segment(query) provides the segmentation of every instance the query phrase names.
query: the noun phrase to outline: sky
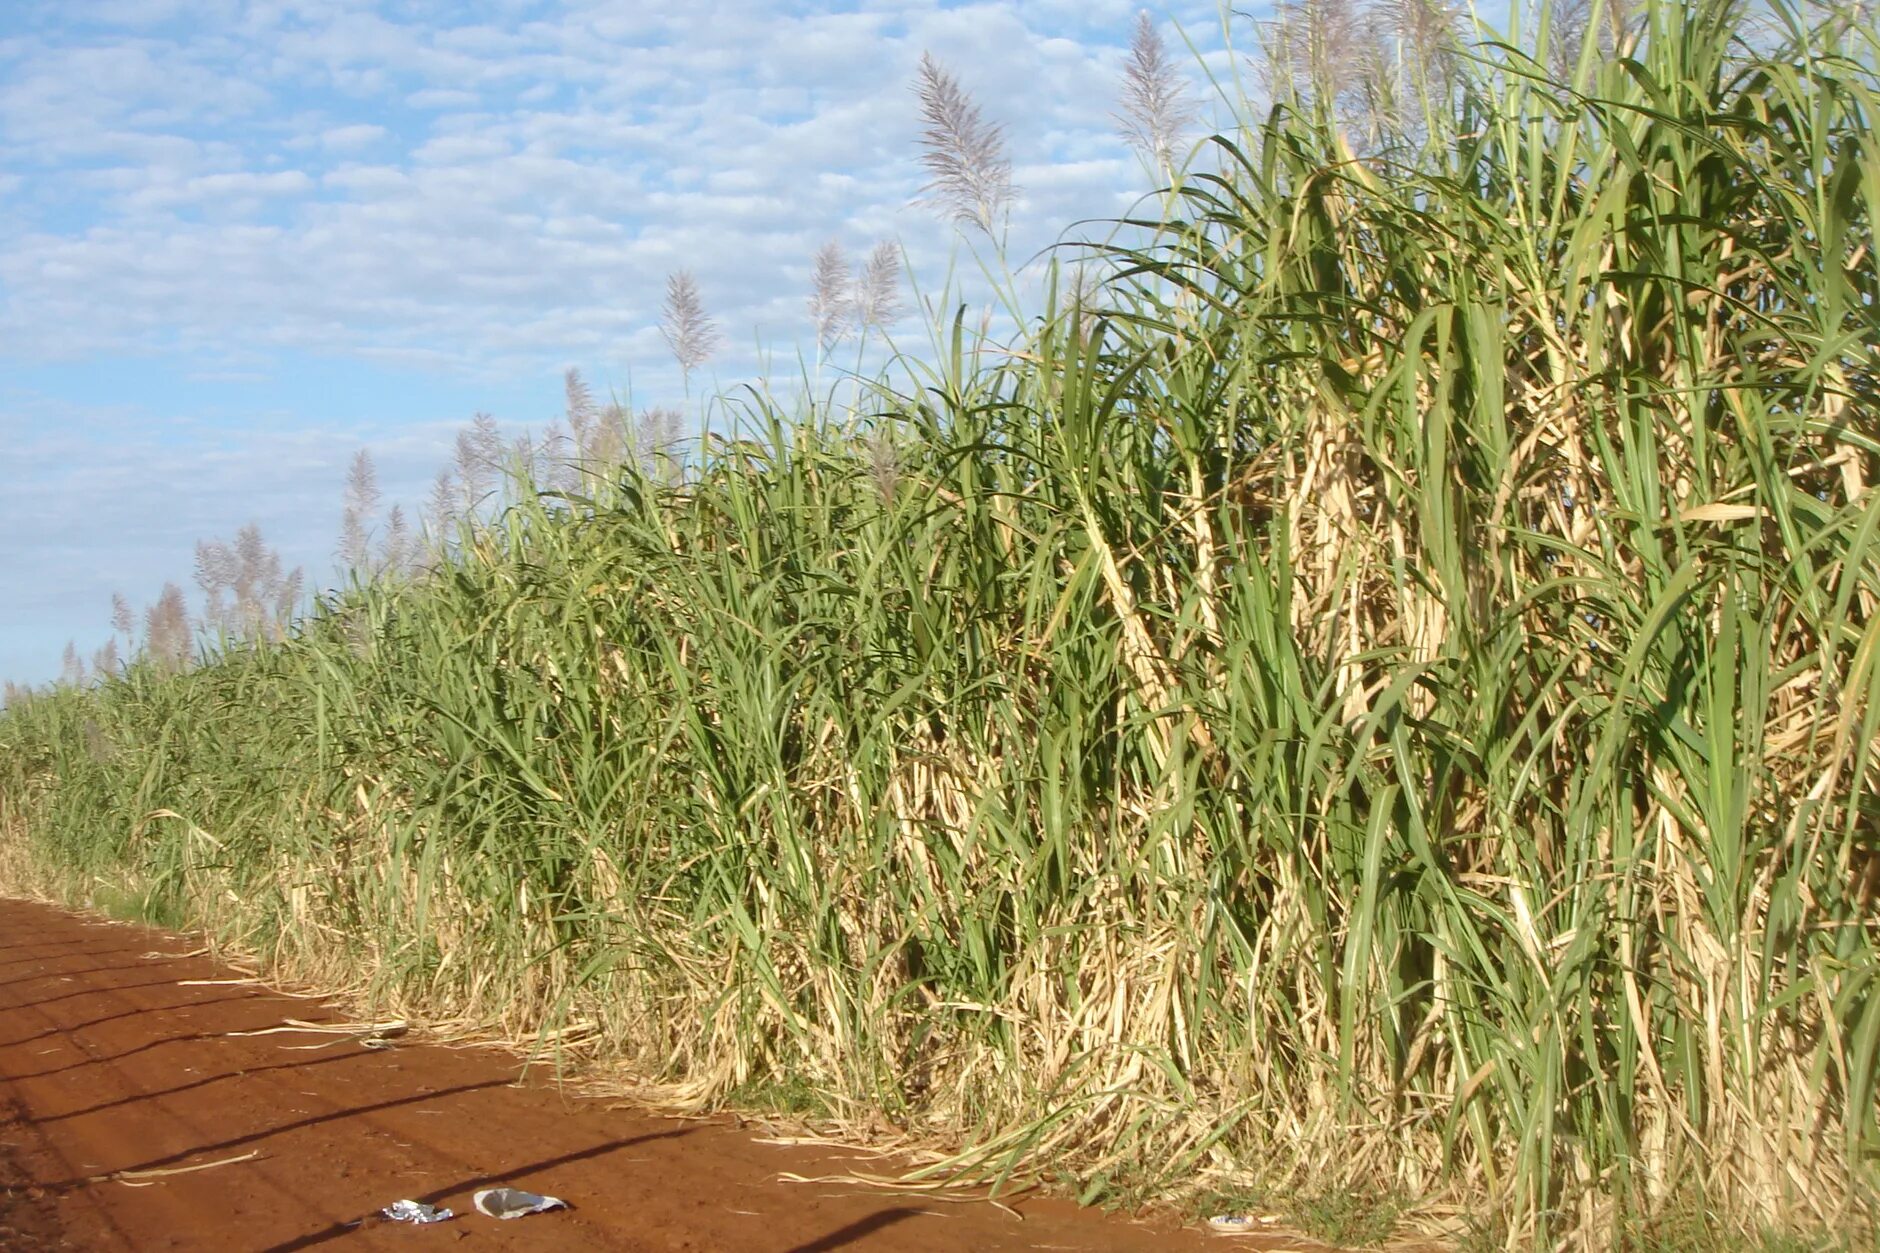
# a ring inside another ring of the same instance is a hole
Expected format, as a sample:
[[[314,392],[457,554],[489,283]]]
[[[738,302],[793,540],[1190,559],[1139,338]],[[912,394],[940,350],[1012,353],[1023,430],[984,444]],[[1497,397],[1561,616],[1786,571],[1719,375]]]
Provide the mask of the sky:
[[[642,407],[686,398],[657,322],[667,274],[689,268],[726,342],[690,396],[793,371],[813,337],[807,302],[814,251],[836,239],[859,261],[879,239],[897,242],[923,290],[974,264],[956,230],[921,200],[915,67],[930,52],[1004,129],[1017,188],[1006,255],[1021,263],[1080,221],[1125,215],[1154,184],[1114,124],[1123,58],[1141,0],[859,1],[851,4],[685,0],[0,0],[0,678],[34,684],[55,678],[68,639],[86,656],[109,637],[112,593],[148,606],[167,579],[189,586],[195,544],[254,523],[315,588],[332,585],[345,470],[358,448],[373,454],[387,499],[419,508],[460,427],[484,410],[515,434],[558,418],[566,368]],[[1216,0],[1181,0],[1149,9],[1204,107],[1211,98],[1203,65],[1231,74],[1246,18],[1223,20]],[[914,316],[895,328],[900,343],[925,342]]]

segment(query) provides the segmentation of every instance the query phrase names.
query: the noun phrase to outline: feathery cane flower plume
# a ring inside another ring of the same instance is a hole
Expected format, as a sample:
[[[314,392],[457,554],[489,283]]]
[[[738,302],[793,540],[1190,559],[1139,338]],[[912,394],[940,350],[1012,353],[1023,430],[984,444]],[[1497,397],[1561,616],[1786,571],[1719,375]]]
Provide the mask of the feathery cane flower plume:
[[[204,596],[204,622],[206,626],[234,631],[234,621],[229,608],[224,602],[222,593],[235,586],[239,572],[239,563],[233,550],[221,540],[200,540],[196,543],[194,574],[196,584]]]
[[[1385,0],[1376,11],[1382,17],[1389,32],[1401,47],[1403,60],[1425,75],[1447,71],[1459,51],[1458,28],[1462,8],[1451,0]],[[1625,3],[1609,5],[1608,13],[1618,15],[1619,29],[1623,30]]]
[[[402,506],[394,504],[389,512],[381,547],[380,566],[394,577],[402,577],[410,572],[413,554],[410,531]]]
[[[1079,334],[1086,339],[1095,333],[1104,295],[1101,275],[1091,263],[1072,265],[1061,273],[1058,295],[1060,314],[1077,317]]]
[[[689,270],[681,269],[668,276],[666,297],[662,309],[661,332],[681,369],[687,391],[692,371],[709,360],[720,344],[721,336],[715,323],[706,314],[696,280]]]
[[[863,329],[887,327],[900,315],[900,287],[901,275],[899,250],[893,242],[884,240],[875,245],[856,285],[854,296],[856,320]]]
[[[1590,34],[1596,40],[1600,55],[1608,57],[1625,44],[1635,5],[1624,0],[1610,0],[1599,8],[1606,19],[1598,28],[1593,27],[1595,0],[1559,0],[1551,9],[1551,23],[1548,39],[1548,65],[1553,74],[1564,80],[1569,79]]]
[[[831,239],[817,251],[813,263],[812,288],[808,303],[809,312],[815,327],[818,347],[825,354],[842,339],[851,326],[855,309],[852,268],[839,242]]]
[[[604,474],[622,465],[630,456],[635,437],[634,420],[628,410],[617,400],[612,400],[600,408],[589,430],[589,440],[584,462],[592,472]]]
[[[486,497],[498,484],[503,471],[507,450],[497,420],[485,411],[474,414],[470,425],[459,432],[456,439],[454,457],[455,476],[461,492],[462,516],[468,517],[481,507]]]
[[[564,378],[566,418],[574,446],[574,454],[577,459],[583,459],[589,455],[590,431],[597,413],[592,393],[579,369],[571,367],[566,372]]]
[[[635,423],[631,441],[638,464],[649,473],[654,473],[666,462],[673,458],[681,438],[684,418],[682,411],[672,407],[654,407],[640,412]]]
[[[1381,70],[1385,92],[1418,107],[1411,113],[1432,113],[1443,117],[1451,114],[1460,55],[1462,8],[1453,0],[1377,0],[1370,14],[1383,30],[1385,63]],[[1623,11],[1624,0],[1616,0],[1611,9]]]
[[[277,640],[284,638],[298,608],[304,584],[303,569],[296,567],[284,576],[279,578],[272,588],[272,621],[267,628],[271,638]]]
[[[1002,128],[983,119],[977,106],[952,75],[928,54],[923,55],[917,74],[916,91],[923,123],[921,160],[931,177],[921,195],[957,222],[977,225],[991,237],[1009,209],[1014,192]]]
[[[127,644],[135,631],[135,619],[129,600],[121,593],[114,592],[111,599],[112,607],[111,623],[115,632],[125,637]]]
[[[165,584],[157,602],[146,611],[144,651],[160,670],[173,673],[184,669],[188,664],[193,648],[193,628],[182,589],[172,582]]]
[[[79,655],[75,641],[68,639],[62,657],[60,683],[65,686],[76,687],[84,685],[88,672],[84,662]]]
[[[485,465],[472,432],[468,429],[462,429],[456,434],[453,455],[454,478],[460,492],[459,509],[464,517],[475,511],[488,487]]]
[[[896,448],[892,429],[884,426],[872,430],[864,437],[863,448],[866,455],[869,475],[884,502],[892,502],[901,478],[900,457]]]
[[[458,489],[452,470],[447,467],[439,471],[433,483],[426,512],[427,525],[432,532],[434,540],[441,543],[446,540],[458,517]]]
[[[266,543],[258,524],[251,522],[239,529],[232,546],[223,545],[222,549],[233,561],[233,577],[228,586],[235,597],[231,612],[233,632],[245,640],[282,637],[300,591],[301,571],[284,572],[279,553]]]
[[[1376,40],[1362,8],[1353,0],[1279,0],[1262,30],[1268,84],[1275,96],[1319,104],[1334,111],[1340,100],[1365,91],[1367,70],[1373,69]]]
[[[204,628],[219,630],[238,640],[282,639],[298,605],[303,581],[302,570],[284,571],[279,552],[267,544],[258,525],[252,522],[241,527],[232,543],[219,540],[197,541],[195,578],[205,597]],[[168,583],[158,603],[147,613],[145,650],[167,669],[178,669],[188,661],[194,631],[181,590]]]
[[[345,489],[338,557],[345,570],[366,573],[369,560],[368,531],[370,522],[377,510],[381,497],[377,482],[376,470],[368,451],[360,448],[350,465]]]
[[[551,422],[545,430],[536,450],[537,460],[531,471],[538,485],[556,491],[570,491],[578,488],[578,469],[568,434],[559,423]]]
[[[1170,176],[1186,131],[1196,115],[1185,84],[1168,55],[1162,39],[1146,11],[1139,13],[1124,71],[1120,110],[1117,119],[1123,138],[1159,173]]]

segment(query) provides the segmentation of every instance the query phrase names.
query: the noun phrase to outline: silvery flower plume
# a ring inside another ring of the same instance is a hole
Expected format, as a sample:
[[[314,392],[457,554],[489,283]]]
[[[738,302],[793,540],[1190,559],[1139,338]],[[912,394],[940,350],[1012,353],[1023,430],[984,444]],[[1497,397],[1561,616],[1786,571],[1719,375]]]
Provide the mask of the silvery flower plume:
[[[579,487],[579,469],[570,436],[560,423],[552,421],[544,431],[537,450],[539,462],[535,470],[539,486],[555,491],[573,491]]]
[[[365,574],[369,568],[369,529],[381,499],[375,467],[368,451],[361,448],[350,465],[345,489],[338,557],[344,569]]]
[[[812,269],[812,287],[808,305],[819,349],[825,354],[841,341],[851,327],[856,306],[852,289],[854,279],[851,265],[839,242],[830,240],[816,252]]]
[[[1551,22],[1548,59],[1550,68],[1562,80],[1570,78],[1589,35],[1596,40],[1599,55],[1610,58],[1625,42],[1637,6],[1627,0],[1608,0],[1603,4],[1596,4],[1594,0],[1558,0],[1550,8]],[[1596,11],[1605,19],[1594,27]]]
[[[1315,102],[1332,109],[1340,99],[1365,91],[1365,72],[1372,68],[1373,51],[1378,41],[1363,8],[1354,0],[1278,0],[1262,30],[1269,86],[1276,97]]]
[[[469,425],[457,434],[454,452],[454,474],[461,493],[462,516],[469,517],[482,507],[488,495],[500,485],[507,455],[507,448],[496,420],[490,413],[476,412]]]
[[[1453,117],[1461,46],[1462,8],[1452,0],[1375,0],[1371,15],[1384,34],[1383,65],[1380,72],[1386,97],[1394,97],[1403,119],[1399,130],[1406,136],[1427,134],[1428,124]]]
[[[590,453],[591,433],[597,412],[592,393],[579,369],[571,367],[564,374],[565,412],[577,459],[585,459]]]
[[[660,329],[680,368],[687,391],[692,371],[709,360],[721,343],[721,335],[714,321],[706,314],[696,281],[689,270],[682,269],[669,275]]]
[[[300,567],[296,567],[279,579],[273,588],[273,620],[268,627],[271,639],[278,640],[284,638],[298,608],[304,586],[304,572]]]
[[[921,196],[958,222],[977,225],[991,237],[1009,209],[1014,192],[1002,128],[983,120],[978,108],[955,79],[929,54],[924,53],[917,73],[916,89],[923,125],[921,136],[922,163],[931,177]]]
[[[683,433],[684,414],[680,409],[663,406],[642,410],[635,421],[631,442],[638,463],[649,474],[658,472],[675,457]]]
[[[1060,274],[1059,311],[1066,316],[1075,316],[1078,320],[1079,335],[1088,340],[1095,332],[1104,296],[1101,276],[1092,264],[1082,263],[1067,268]]]
[[[1462,8],[1451,0],[1381,0],[1374,11],[1400,46],[1400,58],[1409,73],[1438,78],[1447,73],[1459,50],[1459,37]],[[1608,12],[1619,14],[1620,30],[1623,26],[1624,3],[1608,5]]]
[[[135,626],[135,618],[129,600],[121,593],[113,592],[111,599],[112,608],[111,621],[113,630],[126,638],[127,642],[134,636]]]
[[[266,542],[258,525],[251,522],[239,529],[231,549],[236,564],[232,589],[235,599],[233,609],[238,631],[244,639],[278,638],[284,631],[292,600],[297,597],[301,574],[298,569],[285,573],[279,553]]]
[[[1117,119],[1122,136],[1158,173],[1171,177],[1187,129],[1196,116],[1188,96],[1187,85],[1169,57],[1162,39],[1146,11],[1139,13],[1124,71],[1120,110]]]
[[[447,467],[438,472],[434,480],[425,514],[426,523],[437,540],[442,542],[455,525],[459,514],[458,502],[459,492],[453,471]]]
[[[611,400],[600,408],[591,430],[591,448],[589,460],[602,471],[624,464],[630,456],[635,435],[633,415],[617,400]]]
[[[75,641],[68,639],[64,649],[59,684],[73,688],[84,685],[88,673],[84,661],[79,655]]]
[[[901,310],[901,270],[899,249],[892,241],[883,240],[875,246],[856,284],[854,300],[856,320],[863,329],[887,327],[898,318]]]
[[[183,590],[172,582],[166,582],[156,603],[146,611],[144,652],[160,670],[172,673],[186,668],[193,652],[194,626],[190,619]]]
[[[380,554],[380,568],[401,577],[410,572],[414,554],[412,539],[409,525],[402,507],[394,503],[388,514]]]
[[[218,540],[198,540],[195,546],[195,580],[204,597],[204,624],[212,629],[220,629],[235,633],[237,629],[236,617],[223,599],[224,592],[235,587],[239,576],[239,564],[234,550],[225,542]]]

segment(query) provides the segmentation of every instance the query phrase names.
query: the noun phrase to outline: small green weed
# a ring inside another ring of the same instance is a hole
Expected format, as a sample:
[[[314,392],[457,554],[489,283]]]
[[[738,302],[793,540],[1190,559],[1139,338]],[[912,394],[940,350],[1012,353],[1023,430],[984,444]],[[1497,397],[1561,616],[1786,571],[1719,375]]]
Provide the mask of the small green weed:
[[[763,1112],[797,1116],[822,1117],[830,1112],[825,1100],[809,1082],[800,1076],[791,1075],[780,1079],[754,1077],[735,1088],[727,1096],[726,1104],[738,1108]]]
[[[137,888],[116,884],[100,884],[91,893],[91,906],[113,918],[173,930],[185,928],[189,921],[186,910],[179,905],[173,894],[156,885]]]
[[[1290,1224],[1302,1233],[1338,1246],[1352,1248],[1370,1248],[1380,1246],[1392,1235],[1403,1208],[1403,1198],[1397,1192],[1377,1193],[1353,1185],[1295,1194],[1280,1207]]]

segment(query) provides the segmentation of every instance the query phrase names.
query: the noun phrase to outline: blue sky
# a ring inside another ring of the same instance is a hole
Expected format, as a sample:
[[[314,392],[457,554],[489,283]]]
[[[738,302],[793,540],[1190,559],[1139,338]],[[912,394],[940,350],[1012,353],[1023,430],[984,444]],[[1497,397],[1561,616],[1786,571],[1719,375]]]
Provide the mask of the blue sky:
[[[913,71],[930,51],[1006,129],[1018,188],[1008,253],[1026,259],[1077,220],[1125,213],[1150,183],[1112,122],[1121,64],[1139,0],[1009,0],[977,4],[612,0],[7,0],[0,8],[0,485],[0,679],[49,680],[69,638],[87,655],[108,636],[112,592],[148,605],[167,578],[188,585],[195,541],[229,537],[250,520],[318,587],[331,581],[345,465],[359,447],[372,450],[388,497],[418,507],[457,430],[479,409],[519,432],[557,417],[565,367],[645,404],[679,400],[679,378],[656,328],[666,274],[688,266],[727,338],[709,373],[720,388],[758,377],[767,359],[789,368],[811,336],[806,303],[812,254],[833,238],[859,259],[879,238],[898,241],[924,287],[946,276],[955,232],[921,204]],[[1221,69],[1232,65],[1215,0],[1151,7],[1203,100],[1207,86],[1175,24]]]

